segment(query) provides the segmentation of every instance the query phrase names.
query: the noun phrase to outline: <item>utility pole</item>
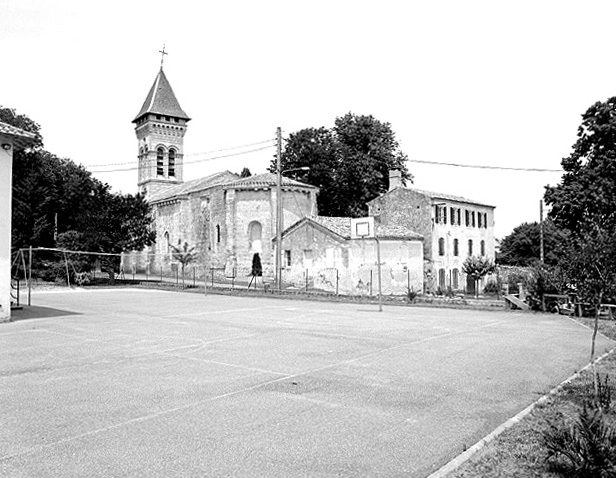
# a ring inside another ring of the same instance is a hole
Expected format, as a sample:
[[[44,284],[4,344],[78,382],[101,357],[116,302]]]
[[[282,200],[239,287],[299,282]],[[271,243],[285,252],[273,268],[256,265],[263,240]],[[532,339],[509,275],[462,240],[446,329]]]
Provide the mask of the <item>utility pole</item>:
[[[277,176],[276,191],[276,246],[275,251],[276,285],[278,290],[281,290],[282,286],[281,269],[281,263],[282,259],[281,255],[282,249],[281,239],[282,229],[282,189],[281,187],[282,177],[281,154],[282,148],[281,128],[277,126],[276,139],[277,144],[276,171]]]
[[[543,202],[544,201],[540,200],[540,224],[539,222],[540,228],[540,260],[543,264],[544,260],[544,237],[543,216]]]

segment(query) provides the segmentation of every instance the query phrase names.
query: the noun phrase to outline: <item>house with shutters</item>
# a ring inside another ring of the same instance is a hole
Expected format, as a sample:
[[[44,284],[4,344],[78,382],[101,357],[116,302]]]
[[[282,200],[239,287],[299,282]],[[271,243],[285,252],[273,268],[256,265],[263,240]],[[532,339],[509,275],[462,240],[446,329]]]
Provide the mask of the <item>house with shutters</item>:
[[[425,291],[430,292],[451,290],[475,293],[475,283],[462,272],[462,265],[468,256],[481,256],[495,261],[494,221],[494,206],[466,198],[445,193],[432,192],[403,186],[399,171],[390,171],[390,190],[368,203],[369,213],[381,226],[398,225],[406,227],[423,236]]]

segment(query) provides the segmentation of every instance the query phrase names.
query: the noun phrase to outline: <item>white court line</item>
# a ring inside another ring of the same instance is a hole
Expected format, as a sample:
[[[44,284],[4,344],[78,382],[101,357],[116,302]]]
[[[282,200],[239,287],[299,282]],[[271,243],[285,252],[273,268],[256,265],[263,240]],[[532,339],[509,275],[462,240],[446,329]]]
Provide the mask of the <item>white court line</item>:
[[[420,343],[461,334],[474,331],[501,323],[501,321],[495,321],[488,324],[466,330],[446,333],[402,344],[347,360],[341,362],[320,367],[307,371],[274,379],[237,390],[169,409],[161,411],[151,414],[133,418],[125,421],[59,440],[55,442],[36,446],[27,449],[13,454],[0,457],[0,462],[14,458],[28,455],[60,445],[103,433],[133,424],[155,419],[164,416],[192,408],[205,403],[211,402],[238,395],[283,381],[316,373],[325,370],[353,363],[371,357],[404,347],[411,346]]]
[[[205,315],[222,314],[226,313],[245,312],[268,309],[283,309],[285,306],[267,306],[265,307],[257,307],[245,308],[221,310],[212,310],[179,314],[175,314],[160,316],[155,317],[159,319],[166,318],[172,318],[187,317]]]

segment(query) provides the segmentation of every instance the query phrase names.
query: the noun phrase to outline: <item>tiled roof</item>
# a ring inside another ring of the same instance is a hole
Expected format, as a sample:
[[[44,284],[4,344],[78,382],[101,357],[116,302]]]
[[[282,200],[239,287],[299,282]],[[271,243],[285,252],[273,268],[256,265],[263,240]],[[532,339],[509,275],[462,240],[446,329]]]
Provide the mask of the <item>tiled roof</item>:
[[[413,188],[402,187],[394,190],[402,189],[400,190],[405,191],[411,191],[427,196],[431,199],[437,199],[463,203],[481,206],[494,208],[495,206],[490,205],[486,204],[470,199],[459,196],[443,193],[435,192]],[[389,191],[378,197],[382,197],[388,194],[393,191]],[[368,202],[368,204],[377,199],[376,198]]]
[[[310,219],[340,236],[346,239],[350,239],[351,235],[351,218],[347,217],[337,217],[315,216],[308,219]],[[395,225],[389,225],[383,226],[376,223],[376,234],[379,239],[423,239],[423,236],[403,226]]]
[[[33,133],[24,130],[3,122],[0,122],[0,134],[4,134],[13,137],[13,141],[18,147],[23,148],[28,146],[33,143],[37,139],[37,135]]]
[[[227,183],[231,181],[235,181],[239,176],[228,171],[224,171],[201,178],[172,186],[166,189],[153,194],[148,201],[152,203],[172,199],[176,197],[181,196],[200,191]]]
[[[225,189],[264,188],[276,186],[277,182],[277,175],[273,173],[262,173],[264,174],[254,175],[225,184]],[[295,187],[316,189],[316,187],[282,176],[281,185],[284,187]]]
[[[133,121],[135,122],[144,115],[149,113],[165,115],[184,119],[188,121],[190,119],[182,109],[179,104],[171,87],[170,84],[161,68],[156,78],[140,111]]]

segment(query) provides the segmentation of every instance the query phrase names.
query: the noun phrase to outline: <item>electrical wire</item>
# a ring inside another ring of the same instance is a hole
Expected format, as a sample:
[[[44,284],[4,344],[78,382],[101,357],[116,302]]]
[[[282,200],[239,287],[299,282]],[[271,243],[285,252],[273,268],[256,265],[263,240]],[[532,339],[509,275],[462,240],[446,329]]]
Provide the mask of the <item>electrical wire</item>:
[[[503,166],[476,165],[472,165],[457,163],[449,163],[439,162],[420,160],[409,159],[409,163],[410,162],[433,165],[444,166],[449,166],[467,168],[481,169],[504,170],[518,171],[533,172],[548,172],[561,173],[564,171],[555,169],[537,168],[523,168]]]
[[[209,158],[205,158],[191,161],[184,162],[184,165],[193,164],[225,158],[231,157],[238,156],[268,149],[272,148],[276,145],[264,146],[266,147],[257,148],[232,154],[222,155]],[[133,167],[108,170],[97,170],[89,171],[92,173],[110,173],[115,172],[130,171],[139,169],[139,166],[131,166]]]
[[[195,153],[184,154],[184,157],[193,156],[203,155],[244,148],[254,146],[271,142],[275,142],[274,138],[266,140],[252,143],[221,149]],[[87,167],[94,168],[98,167],[119,166],[131,164],[134,164],[134,160],[129,162],[112,163],[89,165]]]

